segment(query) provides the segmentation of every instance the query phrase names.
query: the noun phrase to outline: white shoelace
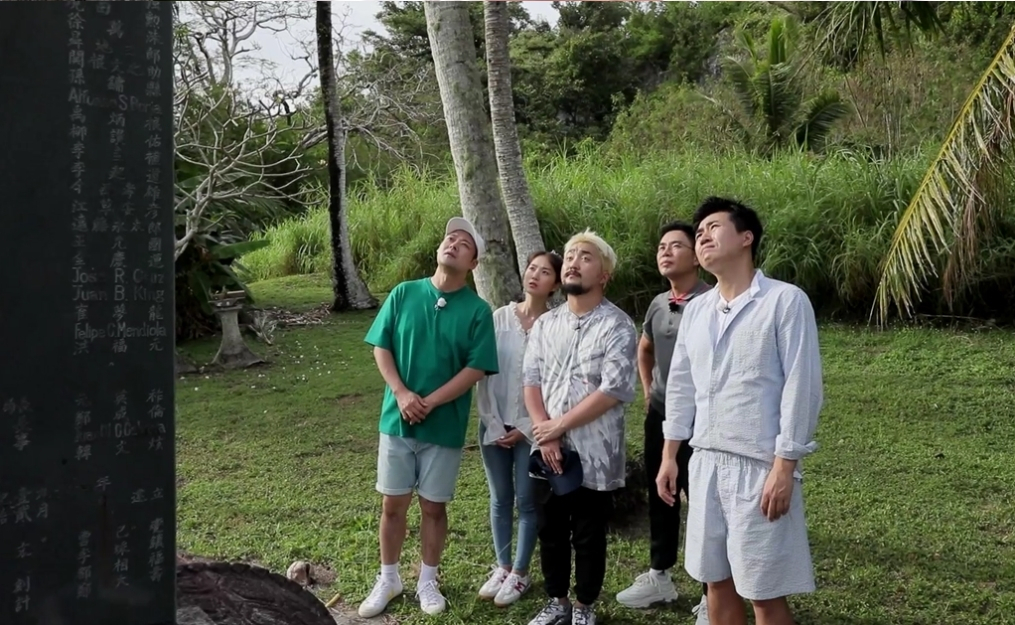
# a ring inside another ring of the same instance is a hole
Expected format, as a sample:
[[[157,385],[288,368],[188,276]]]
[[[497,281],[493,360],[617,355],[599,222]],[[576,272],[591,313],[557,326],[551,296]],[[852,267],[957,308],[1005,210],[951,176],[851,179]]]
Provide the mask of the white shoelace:
[[[516,574],[512,573],[504,580],[504,584],[508,586],[520,594],[527,586],[527,582],[525,578]]]
[[[421,586],[417,591],[417,596],[422,603],[435,604],[440,603],[443,598],[438,589],[437,581],[428,581]]]
[[[540,612],[537,617],[541,621],[546,622],[549,618],[553,618],[565,611],[564,609],[555,599],[550,599]]]
[[[397,587],[397,583],[393,580],[386,579],[383,575],[378,575],[376,579],[375,584],[367,600],[370,602],[375,602],[386,598],[389,593],[393,588]]]

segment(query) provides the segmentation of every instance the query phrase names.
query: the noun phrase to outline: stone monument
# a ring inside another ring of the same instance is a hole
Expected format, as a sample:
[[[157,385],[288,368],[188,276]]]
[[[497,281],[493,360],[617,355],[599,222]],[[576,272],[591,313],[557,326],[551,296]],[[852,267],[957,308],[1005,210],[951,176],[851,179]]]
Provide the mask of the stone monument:
[[[0,343],[4,351],[0,381],[0,624],[8,625],[167,625],[175,623],[175,487],[174,422],[172,4],[163,2],[0,2],[0,265],[5,269],[0,288]]]
[[[333,624],[337,621],[314,595],[282,576],[247,565],[209,562],[177,564],[174,426],[174,278],[173,15],[171,2],[0,2],[0,337],[0,624],[9,625]]]

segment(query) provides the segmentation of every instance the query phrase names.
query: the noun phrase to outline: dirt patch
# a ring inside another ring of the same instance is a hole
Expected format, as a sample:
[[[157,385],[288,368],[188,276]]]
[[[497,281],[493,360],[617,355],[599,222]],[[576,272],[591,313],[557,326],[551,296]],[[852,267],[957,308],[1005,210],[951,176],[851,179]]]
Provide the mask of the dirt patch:
[[[324,304],[306,311],[293,311],[287,310],[277,307],[266,307],[259,310],[267,314],[270,319],[276,322],[279,326],[286,327],[298,327],[324,324],[332,315],[329,304]]]
[[[298,583],[302,586],[312,589],[330,585],[336,580],[336,573],[329,567],[315,564],[301,560],[291,564],[286,573],[287,578]]]
[[[245,564],[224,562],[198,562],[195,556],[186,556],[191,562],[176,566],[177,605],[179,621],[191,625],[205,625],[209,619],[212,623],[243,625],[321,625],[336,622],[331,613],[319,599],[298,584],[265,568]]]
[[[215,561],[211,559],[183,552],[178,552],[176,556],[176,562],[177,566],[198,563],[211,563]]]
[[[230,564],[183,552],[179,552],[176,557],[177,567],[198,567],[205,566],[218,569],[227,568],[241,570],[245,568],[264,571],[260,575],[277,580],[285,578],[291,583],[298,585],[312,592],[335,582],[335,573],[330,568],[302,561],[294,562],[284,576],[276,574],[256,562],[249,562]],[[333,599],[334,605],[323,607],[336,625],[357,625],[376,624],[391,625],[397,622],[390,616],[385,615],[372,619],[364,619],[358,616],[356,608],[344,603],[339,595]],[[182,605],[178,610],[178,620],[189,625],[216,625],[216,621],[209,617],[206,611],[195,605]],[[324,600],[318,597],[324,605]]]
[[[358,403],[364,398],[364,394],[360,393],[351,393],[353,394],[341,395],[336,398],[336,403],[340,406],[350,406]]]

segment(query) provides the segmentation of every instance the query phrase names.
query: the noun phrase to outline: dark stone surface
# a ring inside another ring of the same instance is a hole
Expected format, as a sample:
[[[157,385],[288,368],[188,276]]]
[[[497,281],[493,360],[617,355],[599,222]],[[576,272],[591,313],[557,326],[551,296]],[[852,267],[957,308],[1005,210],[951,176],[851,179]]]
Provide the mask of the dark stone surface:
[[[316,596],[297,583],[266,569],[249,565],[218,562],[193,562],[177,566],[178,610],[178,625],[208,625],[208,621],[215,625],[335,625],[336,619]]]
[[[0,345],[4,350],[0,378],[0,622],[4,625],[170,625],[175,617],[175,465],[174,450],[172,2],[0,2],[0,267]]]

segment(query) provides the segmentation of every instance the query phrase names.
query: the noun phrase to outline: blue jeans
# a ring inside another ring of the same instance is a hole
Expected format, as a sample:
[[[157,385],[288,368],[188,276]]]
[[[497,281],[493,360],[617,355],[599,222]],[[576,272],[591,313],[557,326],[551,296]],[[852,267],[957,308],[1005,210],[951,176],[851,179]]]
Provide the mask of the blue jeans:
[[[490,519],[494,545],[498,565],[528,572],[537,539],[537,514],[531,479],[528,474],[528,465],[531,446],[525,439],[509,450],[495,445],[479,445],[490,491]],[[513,525],[513,513],[516,503],[518,510],[518,532],[517,549],[513,565],[511,559]],[[480,440],[484,436],[481,427]]]

